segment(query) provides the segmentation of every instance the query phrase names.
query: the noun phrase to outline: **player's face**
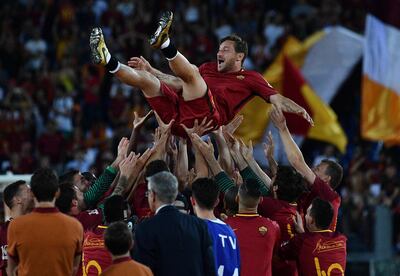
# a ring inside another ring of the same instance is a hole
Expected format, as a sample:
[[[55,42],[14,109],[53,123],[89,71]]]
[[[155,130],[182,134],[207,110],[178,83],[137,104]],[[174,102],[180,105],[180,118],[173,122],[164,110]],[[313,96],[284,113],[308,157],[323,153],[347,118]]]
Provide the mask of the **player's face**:
[[[324,163],[320,163],[315,167],[313,168],[313,172],[320,178],[325,181],[326,181],[330,180],[326,178],[330,177],[325,173],[328,166],[328,164]]]
[[[30,188],[27,186],[29,185],[22,185],[20,188],[19,196],[21,200],[22,204],[23,214],[28,213],[33,208],[34,204],[33,197]]]
[[[88,190],[88,186],[86,186],[84,182],[84,178],[81,173],[78,173],[74,175],[73,181],[74,185],[78,187],[80,191],[84,193],[85,192]]]
[[[240,70],[241,66],[241,58],[240,58],[238,53],[236,53],[234,45],[236,44],[233,41],[227,40],[220,44],[219,49],[217,53],[217,62],[218,66],[217,67],[219,72],[234,72]]]
[[[82,211],[86,209],[86,207],[84,199],[83,192],[76,186],[74,186],[74,188],[75,190],[78,203],[78,208],[81,212]]]

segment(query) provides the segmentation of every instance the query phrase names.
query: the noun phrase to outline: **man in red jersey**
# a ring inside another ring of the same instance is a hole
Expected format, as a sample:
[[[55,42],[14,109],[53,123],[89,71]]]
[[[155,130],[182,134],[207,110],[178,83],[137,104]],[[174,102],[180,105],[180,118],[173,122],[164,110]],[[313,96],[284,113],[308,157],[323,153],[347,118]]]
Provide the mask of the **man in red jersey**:
[[[335,232],[338,212],[341,200],[339,194],[334,190],[341,182],[343,175],[343,170],[340,164],[334,161],[325,159],[321,161],[322,162],[312,169],[307,165],[301,152],[297,145],[294,141],[287,127],[285,118],[283,114],[280,110],[273,108],[271,112],[271,117],[272,121],[277,128],[284,146],[285,151],[290,164],[304,177],[308,185],[310,192],[304,194],[299,201],[299,211],[305,213],[314,198],[319,197],[324,200],[328,201],[332,204],[334,212],[334,217],[329,229]]]
[[[94,276],[99,275],[112,264],[112,259],[104,244],[104,233],[107,228],[107,225],[113,222],[121,221],[127,218],[128,204],[121,195],[114,195],[107,199],[104,204],[104,214],[106,225],[99,225],[91,231],[85,232],[84,237],[82,257],[82,274],[77,275]]]
[[[91,33],[90,44],[92,59],[94,63],[104,65],[109,72],[114,73],[117,78],[124,83],[141,89],[150,105],[159,115],[164,122],[175,120],[172,130],[173,134],[186,137],[186,133],[181,126],[192,127],[196,119],[202,119],[206,117],[212,119],[214,128],[227,124],[244,105],[255,96],[259,96],[279,109],[287,112],[299,114],[312,124],[312,119],[304,109],[286,97],[279,95],[275,89],[258,73],[253,71],[248,71],[243,68],[243,62],[247,55],[247,43],[237,36],[232,35],[222,39],[217,54],[217,63],[206,63],[198,68],[192,64],[181,54],[177,50],[169,40],[169,29],[172,23],[173,16],[172,12],[165,12],[161,17],[156,31],[150,40],[152,48],[160,48],[162,52],[169,61],[169,66],[176,76],[164,74],[154,68],[143,58],[132,58],[128,64],[131,68],[118,62],[115,57],[111,56],[106,46],[101,28],[94,28]]]
[[[303,177],[290,166],[278,166],[277,172],[275,176],[272,180],[272,185],[274,197],[263,197],[263,198],[258,207],[259,214],[277,222],[280,227],[280,243],[288,241],[294,237],[295,232],[294,223],[294,219],[296,215],[297,207],[296,201],[304,191]],[[292,261],[281,260],[280,258],[274,258],[272,265],[273,275],[288,276],[298,275],[296,262]]]
[[[225,222],[230,225],[236,235],[239,242],[239,249],[241,257],[241,275],[244,276],[272,275],[272,259],[274,250],[279,247],[280,231],[278,224],[274,221],[260,216],[257,212],[257,207],[261,199],[261,194],[258,182],[252,179],[249,179],[240,186],[238,195],[239,207],[239,213],[232,217],[229,217]]]
[[[300,275],[305,275],[310,276],[314,275],[319,276],[325,275],[338,276],[344,275],[346,263],[346,238],[343,234],[336,233],[329,229],[331,223],[334,216],[332,205],[329,202],[316,197],[307,211],[305,218],[307,228],[309,232],[304,232],[301,219],[297,220],[299,224],[297,228],[303,233],[296,235],[293,239],[281,245],[280,252],[281,257],[288,259],[293,259],[297,261],[298,269]]]
[[[5,223],[0,226],[0,243],[1,249],[0,272],[0,276],[7,275],[6,273],[7,261],[8,257],[7,252],[7,232],[9,224],[11,220],[27,213],[30,212],[33,207],[34,202],[29,188],[25,181],[19,180],[9,185],[4,189],[3,194],[3,201],[10,209],[10,217]]]
[[[62,213],[70,215],[74,217],[81,222],[84,230],[89,230],[94,228],[101,224],[102,224],[103,216],[101,208],[90,210],[86,210],[86,207],[84,203],[83,193],[79,189],[79,188],[71,183],[67,182],[63,183],[59,186],[59,195],[56,201],[55,205]]]

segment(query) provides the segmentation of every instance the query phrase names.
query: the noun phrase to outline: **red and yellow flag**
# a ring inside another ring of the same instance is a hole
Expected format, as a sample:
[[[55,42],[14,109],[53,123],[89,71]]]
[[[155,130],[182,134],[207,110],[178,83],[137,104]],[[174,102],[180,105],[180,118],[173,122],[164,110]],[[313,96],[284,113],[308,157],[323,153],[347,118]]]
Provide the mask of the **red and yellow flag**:
[[[347,144],[347,138],[337,119],[337,117],[333,110],[319,97],[307,82],[303,76],[300,70],[310,49],[325,36],[325,32],[320,32],[316,33],[303,42],[299,42],[298,40],[292,37],[288,38],[281,52],[272,64],[264,74],[265,79],[275,88],[285,96],[291,99],[306,109],[313,119],[315,124],[312,128],[305,120],[298,116],[291,114],[285,114],[290,131],[294,134],[301,135],[310,138],[327,142],[333,144],[342,152],[344,152]],[[241,112],[244,116],[244,121],[235,134],[246,141],[252,140],[260,142],[264,134],[268,121],[268,113],[270,106],[262,100],[256,97]]]
[[[363,68],[362,99],[361,124],[361,135],[366,139],[376,141],[383,141],[389,144],[400,144],[400,83],[399,79],[400,69],[400,18],[399,20],[400,7],[395,1],[383,0],[373,4],[367,17],[366,22],[364,55]]]

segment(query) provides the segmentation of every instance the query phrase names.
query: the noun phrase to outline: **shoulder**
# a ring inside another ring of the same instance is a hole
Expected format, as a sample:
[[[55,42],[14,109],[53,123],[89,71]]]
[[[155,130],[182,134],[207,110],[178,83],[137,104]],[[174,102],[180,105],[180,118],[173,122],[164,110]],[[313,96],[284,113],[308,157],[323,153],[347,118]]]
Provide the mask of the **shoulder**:
[[[265,223],[274,229],[279,231],[279,226],[277,222],[268,218],[262,217],[260,217],[263,221]]]
[[[217,63],[215,62],[206,62],[208,63],[203,63],[199,68],[200,73],[202,71],[207,71],[205,70],[209,71],[207,70],[216,71],[217,69]]]
[[[22,224],[29,223],[31,221],[35,221],[34,216],[35,218],[35,214],[33,213],[28,213],[30,214],[23,215],[11,220],[7,225],[3,225],[7,228],[6,229],[10,227],[15,227]]]
[[[64,221],[67,225],[71,225],[70,226],[78,229],[79,230],[83,231],[83,228],[80,222],[75,218],[68,215],[64,214],[60,212],[58,214],[59,221],[60,220]]]

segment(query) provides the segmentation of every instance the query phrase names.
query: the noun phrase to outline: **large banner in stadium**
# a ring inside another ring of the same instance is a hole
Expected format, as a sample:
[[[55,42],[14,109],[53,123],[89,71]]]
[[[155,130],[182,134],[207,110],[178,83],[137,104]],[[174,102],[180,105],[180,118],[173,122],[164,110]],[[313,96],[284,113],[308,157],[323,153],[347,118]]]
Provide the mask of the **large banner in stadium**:
[[[399,77],[400,71],[400,7],[397,1],[384,0],[372,2],[371,13],[367,15],[365,37],[366,41],[364,49],[363,76],[362,103],[361,126],[361,130],[363,138],[376,141],[383,141],[389,144],[400,144],[400,81]]]
[[[264,76],[269,83],[288,97],[293,99],[293,89],[301,92],[297,94],[304,101],[299,104],[308,106],[309,111],[314,114],[314,122],[317,117],[317,124],[312,128],[305,126],[300,132],[297,126],[297,134],[331,143],[343,152],[347,143],[347,138],[337,121],[336,116],[329,104],[337,92],[340,86],[350,73],[356,63],[360,60],[363,49],[363,38],[356,34],[342,27],[332,27],[316,33],[302,42],[292,37],[288,38],[280,53],[272,65],[265,71]],[[256,97],[242,111],[246,118],[236,133],[245,140],[263,141],[268,122],[268,114],[269,105]],[[298,75],[303,81],[298,83],[299,87],[287,87],[285,91],[289,78],[298,79]],[[289,72],[285,62],[293,65]],[[296,123],[287,123],[289,124],[296,125]],[[308,90],[303,94],[304,89]]]

